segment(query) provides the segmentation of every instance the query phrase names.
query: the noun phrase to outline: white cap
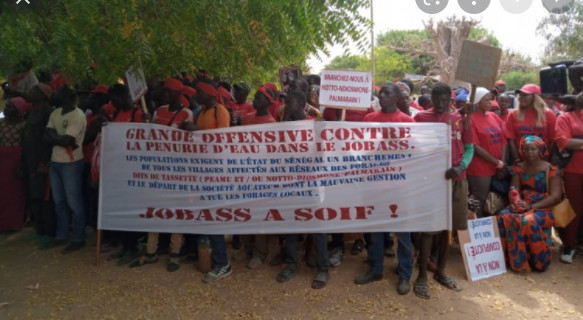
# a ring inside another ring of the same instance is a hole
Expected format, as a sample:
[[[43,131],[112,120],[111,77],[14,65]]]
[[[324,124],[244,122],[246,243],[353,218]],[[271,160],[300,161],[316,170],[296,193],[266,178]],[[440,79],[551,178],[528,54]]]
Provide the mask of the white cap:
[[[476,90],[476,91],[472,104],[476,104],[486,95],[491,93],[490,90],[487,89],[483,87],[478,87]]]

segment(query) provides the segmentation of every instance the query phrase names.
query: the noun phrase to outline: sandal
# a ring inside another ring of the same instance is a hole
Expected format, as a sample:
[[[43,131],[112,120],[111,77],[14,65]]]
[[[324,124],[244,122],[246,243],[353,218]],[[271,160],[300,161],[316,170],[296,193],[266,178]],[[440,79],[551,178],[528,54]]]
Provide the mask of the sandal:
[[[415,294],[418,298],[425,299],[430,299],[428,283],[426,282],[417,282],[417,280],[414,284],[414,286],[413,290]]]
[[[283,283],[288,281],[296,275],[298,274],[298,270],[297,267],[288,266],[282,270],[277,276],[276,281],[280,283]]]
[[[447,276],[441,278],[436,274],[434,274],[434,280],[435,280],[439,283],[447,288],[452,290],[455,291],[461,291],[462,289],[463,288],[459,287],[455,280],[451,277]]]
[[[319,272],[313,281],[311,287],[314,289],[320,289],[325,287],[330,277],[328,272],[326,271],[321,271],[323,272]]]

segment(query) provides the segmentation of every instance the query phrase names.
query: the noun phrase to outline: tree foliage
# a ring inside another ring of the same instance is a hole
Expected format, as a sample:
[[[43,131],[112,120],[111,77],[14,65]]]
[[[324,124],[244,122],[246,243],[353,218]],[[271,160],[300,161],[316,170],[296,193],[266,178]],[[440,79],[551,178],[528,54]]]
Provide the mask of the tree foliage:
[[[399,78],[403,77],[405,73],[409,73],[413,71],[411,60],[408,56],[401,54],[394,50],[391,50],[385,47],[375,47],[375,67],[374,84],[381,84]],[[370,53],[363,55],[345,55],[336,57],[324,68],[329,69],[344,69],[362,71],[371,71],[371,60]]]
[[[0,68],[7,72],[13,67],[16,60],[26,56],[33,58],[35,66],[61,69],[70,79],[80,79],[89,73],[101,82],[109,83],[123,76],[129,66],[140,60],[147,77],[162,77],[201,68],[212,74],[234,77],[256,83],[267,78],[272,79],[280,67],[293,64],[303,66],[309,55],[325,52],[328,45],[337,44],[346,46],[353,40],[362,50],[367,44],[365,35],[370,27],[370,21],[358,13],[360,8],[368,6],[368,0],[188,0],[54,0],[43,2],[35,12],[14,18],[7,6],[0,7],[0,20],[5,31],[0,36]]]
[[[535,84],[539,83],[539,76],[537,72],[531,71],[527,72],[521,71],[511,71],[501,75],[499,78],[505,81],[506,85],[508,89],[520,89],[523,85],[531,83],[535,83]]]
[[[575,0],[573,6],[570,11],[560,14],[550,14],[546,17],[542,19],[537,28],[538,34],[549,40],[545,50],[545,58],[546,62],[567,59],[577,59],[583,56],[581,49],[583,46],[583,2],[580,0]]]

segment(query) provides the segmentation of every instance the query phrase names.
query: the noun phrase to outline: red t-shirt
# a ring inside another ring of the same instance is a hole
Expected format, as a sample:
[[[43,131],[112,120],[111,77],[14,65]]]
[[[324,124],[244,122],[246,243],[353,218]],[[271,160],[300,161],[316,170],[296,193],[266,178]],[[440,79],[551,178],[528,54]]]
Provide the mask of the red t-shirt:
[[[189,109],[183,108],[181,110],[174,112],[169,111],[169,106],[167,105],[158,108],[154,114],[153,122],[163,125],[170,126],[177,128],[185,121],[193,122],[193,113]]]
[[[381,111],[370,113],[365,116],[363,121],[366,122],[397,122],[395,123],[402,122],[415,122],[415,120],[406,114],[398,110],[396,112],[390,113],[384,113]]]
[[[83,146],[83,150],[84,160],[85,162],[90,163],[95,149],[94,141]],[[98,118],[98,116],[92,113],[86,115],[86,127],[89,128],[92,122]]]
[[[471,130],[464,130],[464,119],[462,115],[455,111],[441,114],[436,114],[433,109],[422,111],[415,115],[414,120],[417,122],[427,122],[446,123],[451,120],[451,130],[452,134],[451,138],[452,146],[451,152],[452,156],[452,166],[458,166],[462,162],[464,151],[464,144],[469,143],[473,143],[473,139]],[[460,175],[461,176],[453,180],[463,180],[467,177],[465,171]]]
[[[579,139],[583,139],[583,113],[576,111],[567,112],[559,116],[556,123],[556,133],[555,140],[560,151],[565,149],[570,139],[574,138]],[[571,159],[568,164],[564,169],[565,172],[580,174],[583,174],[583,151],[575,151]],[[579,121],[574,117],[578,117]]]
[[[424,108],[418,105],[416,102],[412,101],[410,103],[410,107],[411,107],[420,111],[424,111]]]
[[[505,115],[501,115],[499,116],[501,120],[502,120],[504,124],[503,125],[503,131],[506,125],[505,123],[507,122],[509,114],[510,114],[509,110]]]
[[[251,102],[246,102],[242,104],[239,104],[235,102],[232,104],[232,108],[233,110],[237,115],[238,116],[242,117],[250,113],[255,111]]]
[[[548,148],[553,140],[555,135],[555,127],[556,117],[553,111],[545,107],[545,122],[540,126],[536,126],[536,111],[532,109],[529,109],[524,112],[524,117],[522,121],[517,120],[517,109],[510,111],[506,122],[505,131],[506,138],[509,140],[515,140],[517,145],[523,136],[534,135],[540,137],[544,141]]]
[[[364,121],[364,117],[369,113],[373,112],[372,106],[371,108],[362,111],[354,110],[346,110],[345,121],[356,122],[360,122]],[[334,108],[325,108],[323,114],[324,120],[329,121],[339,121],[341,117],[342,110]],[[339,116],[338,114],[339,111]]]
[[[276,122],[274,118],[269,114],[262,116],[257,116],[253,113],[245,115],[246,116],[242,118],[242,125],[252,125],[259,124],[272,123]]]
[[[477,112],[473,112],[470,119],[471,121],[471,127],[474,144],[482,148],[495,158],[501,160],[503,146],[506,145],[506,140],[503,133],[503,122],[494,112],[488,112],[484,115]],[[490,177],[495,175],[496,171],[496,166],[479,157],[478,157],[475,152],[467,171],[468,175],[484,177]]]
[[[117,114],[116,111],[117,109],[111,104],[106,104],[103,108],[104,113],[111,122],[119,122],[117,123],[126,122],[142,122],[142,115],[143,111],[140,109],[133,109],[117,111]],[[133,114],[133,119],[131,118]]]

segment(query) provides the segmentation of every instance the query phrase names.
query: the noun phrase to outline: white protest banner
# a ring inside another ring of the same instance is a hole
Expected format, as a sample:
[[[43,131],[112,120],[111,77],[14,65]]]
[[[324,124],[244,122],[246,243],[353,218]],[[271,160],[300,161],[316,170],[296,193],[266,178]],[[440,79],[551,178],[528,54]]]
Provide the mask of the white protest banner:
[[[111,123],[104,127],[102,135],[99,228],[109,230],[197,233],[204,234],[233,234],[401,231],[433,231],[451,229],[449,183],[443,176],[450,163],[450,142],[447,125],[439,123],[358,123],[297,121],[191,132],[153,124],[131,123]]]
[[[137,100],[147,92],[147,83],[143,72],[140,66],[131,66],[126,72],[126,76],[127,84],[129,88],[131,97],[133,101]]]
[[[466,269],[466,274],[470,280],[474,281],[502,274],[506,272],[504,252],[500,239],[496,220],[495,216],[468,221],[468,230],[458,231],[460,242],[462,246],[462,251]]]
[[[323,70],[321,74],[321,82],[319,98],[319,103],[324,106],[343,107],[364,109],[368,109],[371,105],[372,77],[371,72],[340,70]]]
[[[464,40],[455,75],[456,80],[466,81],[476,86],[481,86],[487,88],[492,88],[496,79],[502,54],[502,49],[467,40]]]

